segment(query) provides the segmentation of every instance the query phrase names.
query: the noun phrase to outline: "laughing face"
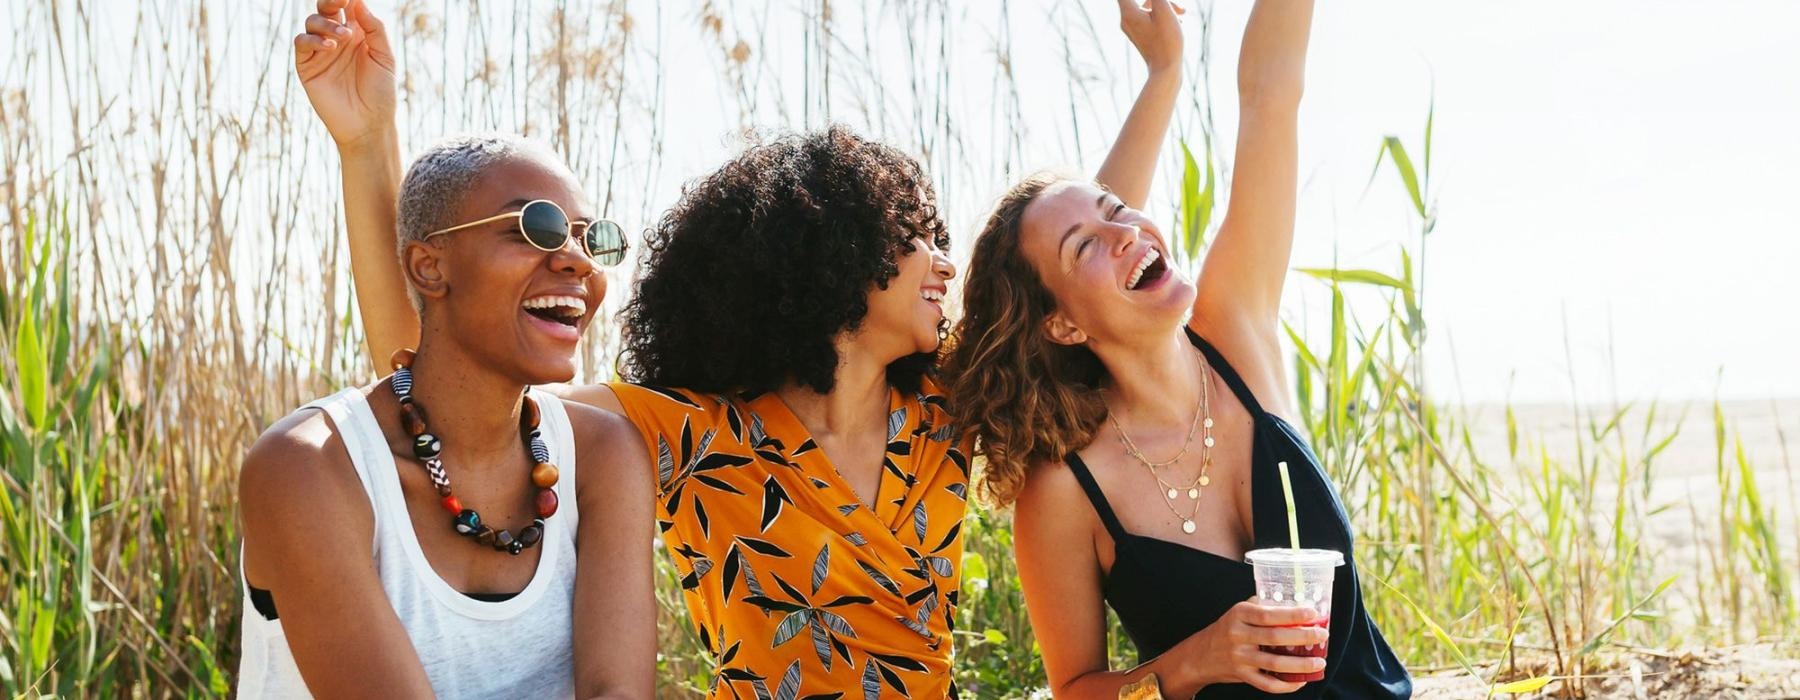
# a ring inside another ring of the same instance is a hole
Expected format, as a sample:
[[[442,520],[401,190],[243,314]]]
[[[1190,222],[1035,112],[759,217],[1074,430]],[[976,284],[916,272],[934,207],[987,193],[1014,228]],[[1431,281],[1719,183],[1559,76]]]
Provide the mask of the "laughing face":
[[[451,332],[474,358],[490,367],[503,369],[530,385],[566,381],[574,378],[576,350],[581,336],[599,308],[606,292],[606,280],[595,262],[580,250],[576,235],[559,250],[547,252],[532,245],[519,233],[517,219],[509,218],[446,235],[409,248],[407,256],[408,274],[426,302],[424,324],[437,324]],[[578,230],[595,214],[566,168],[522,157],[491,167],[461,204],[456,221],[472,221],[519,210],[526,202],[541,199],[559,204]]]
[[[912,250],[896,259],[898,273],[886,282],[886,289],[877,287],[868,294],[868,314],[862,321],[859,334],[872,338],[879,337],[891,340],[891,352],[897,357],[918,353],[935,353],[941,341],[939,331],[945,319],[943,306],[949,280],[955,276],[955,269],[945,252],[923,235],[911,239]]]
[[[1054,299],[1056,307],[1045,326],[1053,341],[1069,344],[1111,340],[1141,334],[1163,333],[1178,325],[1193,303],[1196,288],[1169,264],[1167,243],[1158,227],[1142,213],[1124,205],[1118,198],[1090,182],[1065,181],[1052,184],[1027,206],[1021,219],[1020,248]]]

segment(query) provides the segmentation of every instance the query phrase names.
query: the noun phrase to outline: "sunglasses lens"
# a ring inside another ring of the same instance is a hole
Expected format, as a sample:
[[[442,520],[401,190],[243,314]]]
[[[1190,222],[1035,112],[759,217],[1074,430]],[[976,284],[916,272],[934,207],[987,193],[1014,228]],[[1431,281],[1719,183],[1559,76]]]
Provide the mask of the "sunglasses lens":
[[[601,219],[586,228],[586,246],[590,256],[602,265],[609,266],[619,263],[624,257],[625,247],[622,229],[613,221]]]
[[[562,248],[568,238],[570,225],[566,215],[555,205],[546,201],[535,201],[526,205],[522,211],[519,223],[523,233],[533,245],[543,250],[552,251]]]

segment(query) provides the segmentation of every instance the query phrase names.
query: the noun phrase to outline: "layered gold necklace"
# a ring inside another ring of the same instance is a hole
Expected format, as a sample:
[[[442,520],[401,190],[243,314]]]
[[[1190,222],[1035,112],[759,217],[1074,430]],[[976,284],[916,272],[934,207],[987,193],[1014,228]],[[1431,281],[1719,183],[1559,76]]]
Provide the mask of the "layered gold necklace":
[[[1174,457],[1163,461],[1154,461],[1148,458],[1123,429],[1117,420],[1116,413],[1109,408],[1108,417],[1127,456],[1147,468],[1159,484],[1159,494],[1172,515],[1179,519],[1184,533],[1193,535],[1197,529],[1195,520],[1201,505],[1204,488],[1210,484],[1211,449],[1216,445],[1212,432],[1214,421],[1210,414],[1210,385],[1207,366],[1196,353],[1195,358],[1200,377],[1201,399],[1180,450]],[[1188,453],[1197,430],[1202,430],[1201,468],[1196,477],[1185,485],[1169,483],[1162,471],[1180,462]],[[1184,494],[1192,506],[1185,515],[1177,507],[1177,503]]]

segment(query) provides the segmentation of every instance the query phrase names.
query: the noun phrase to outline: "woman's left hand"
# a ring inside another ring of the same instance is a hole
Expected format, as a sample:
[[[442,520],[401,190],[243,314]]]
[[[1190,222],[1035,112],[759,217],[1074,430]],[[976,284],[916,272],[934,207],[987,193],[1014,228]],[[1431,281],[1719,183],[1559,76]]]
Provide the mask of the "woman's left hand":
[[[1180,68],[1183,55],[1183,36],[1178,17],[1186,11],[1169,0],[1150,0],[1140,6],[1137,0],[1119,0],[1121,15],[1121,28],[1144,59],[1148,68],[1153,72]]]

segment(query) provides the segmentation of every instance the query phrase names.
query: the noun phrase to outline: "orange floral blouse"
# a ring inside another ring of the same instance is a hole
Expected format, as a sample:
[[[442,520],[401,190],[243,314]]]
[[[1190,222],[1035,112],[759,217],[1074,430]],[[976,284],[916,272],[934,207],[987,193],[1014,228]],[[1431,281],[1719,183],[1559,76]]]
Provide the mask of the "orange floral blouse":
[[[657,469],[659,529],[681,576],[688,611],[716,665],[709,697],[789,700],[819,696],[858,699],[882,697],[940,698],[952,695],[952,638],[961,564],[962,528],[969,488],[969,451],[947,419],[942,393],[928,378],[922,391],[910,396],[891,391],[887,454],[873,511],[859,499],[778,395],[722,396],[618,383],[611,385],[630,419],[643,434]]]

